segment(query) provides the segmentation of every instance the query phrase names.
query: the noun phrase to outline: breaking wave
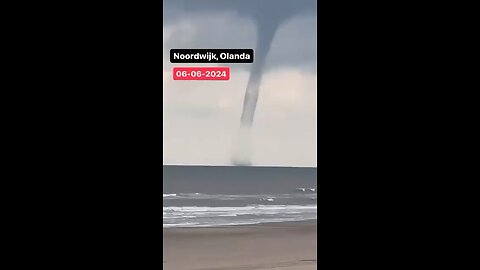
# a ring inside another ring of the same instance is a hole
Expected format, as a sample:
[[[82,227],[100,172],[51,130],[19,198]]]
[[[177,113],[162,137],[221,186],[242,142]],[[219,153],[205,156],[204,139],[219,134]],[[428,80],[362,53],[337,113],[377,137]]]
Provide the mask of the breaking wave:
[[[197,227],[220,226],[224,226],[248,224],[255,224],[269,222],[284,222],[291,221],[314,220],[317,218],[317,205],[251,205],[242,207],[200,207],[196,206],[174,207],[163,207],[163,228],[176,227]]]

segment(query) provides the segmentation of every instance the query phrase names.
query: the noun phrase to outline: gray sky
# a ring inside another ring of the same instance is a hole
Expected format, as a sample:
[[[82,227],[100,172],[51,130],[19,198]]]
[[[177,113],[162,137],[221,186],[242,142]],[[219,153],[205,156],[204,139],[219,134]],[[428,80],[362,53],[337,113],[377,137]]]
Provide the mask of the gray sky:
[[[248,11],[232,8],[218,9],[215,5],[210,9],[207,4],[213,1],[196,0],[205,4],[200,8],[186,11],[170,0],[165,6],[164,14],[176,14],[165,17],[166,22],[163,30],[164,56],[164,120],[163,124],[164,140],[163,164],[220,165],[230,165],[233,150],[237,140],[244,95],[249,75],[250,64],[225,64],[231,68],[231,79],[227,81],[173,81],[172,76],[172,67],[177,66],[209,66],[209,64],[170,64],[168,51],[172,48],[254,48],[257,36],[255,21],[248,16]],[[317,166],[316,152],[317,140],[317,106],[316,102],[317,88],[316,63],[316,14],[301,13],[284,22],[277,32],[267,59],[266,68],[260,90],[260,94],[253,128],[252,147],[253,152],[252,161],[253,165],[279,166]]]

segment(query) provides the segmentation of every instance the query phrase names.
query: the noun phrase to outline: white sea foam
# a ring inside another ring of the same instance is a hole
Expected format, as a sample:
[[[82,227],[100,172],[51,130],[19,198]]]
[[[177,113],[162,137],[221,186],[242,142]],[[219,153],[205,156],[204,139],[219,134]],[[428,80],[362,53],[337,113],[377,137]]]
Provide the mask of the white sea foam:
[[[250,206],[238,207],[210,207],[196,206],[174,207],[176,206],[168,207],[163,207],[164,213],[165,211],[182,212],[237,212],[237,211],[241,212],[248,211],[246,212],[255,211],[272,211],[270,210],[284,211],[301,209],[304,210],[317,210],[317,205],[248,205]]]
[[[181,193],[177,194],[164,194],[162,198],[169,200],[225,200],[230,201],[234,200],[263,199],[267,198],[276,199],[304,198],[302,197],[310,198],[312,194],[298,194],[300,193],[294,194],[264,194],[244,195],[222,194],[213,194],[191,193]]]
[[[317,188],[316,188],[300,187],[295,189],[298,191],[307,192],[316,192],[317,190]]]
[[[187,228],[200,227],[219,227],[230,226],[247,225],[251,225],[265,223],[271,223],[290,222],[301,221],[314,220],[317,218],[285,218],[281,219],[261,219],[253,220],[253,219],[245,221],[240,222],[236,222],[204,223],[179,223],[163,224],[163,228],[183,227]]]
[[[240,207],[209,207],[191,206],[179,207],[175,206],[163,208],[163,213],[164,227],[191,227],[224,226],[247,224],[252,224],[268,222],[278,222],[295,221],[316,219],[317,211],[317,205],[251,205]]]

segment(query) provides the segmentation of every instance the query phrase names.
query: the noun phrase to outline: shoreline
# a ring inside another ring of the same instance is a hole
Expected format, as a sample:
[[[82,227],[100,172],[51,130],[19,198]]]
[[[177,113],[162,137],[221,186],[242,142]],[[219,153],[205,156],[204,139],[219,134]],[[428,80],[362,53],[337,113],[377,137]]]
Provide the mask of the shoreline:
[[[267,269],[296,270],[305,270],[316,269],[317,231],[317,220],[279,222],[244,225],[209,227],[172,227],[163,229],[164,243],[163,265],[165,270],[221,270],[240,269],[244,270]]]
[[[219,228],[227,228],[240,227],[261,226],[273,226],[277,225],[282,226],[292,226],[290,225],[296,226],[306,224],[315,224],[316,226],[317,220],[318,219],[311,219],[309,220],[289,221],[269,222],[257,223],[247,224],[229,225],[207,226],[193,226],[189,227],[185,226],[181,226],[175,227],[176,226],[168,227],[163,227],[163,230],[182,229],[198,229]]]

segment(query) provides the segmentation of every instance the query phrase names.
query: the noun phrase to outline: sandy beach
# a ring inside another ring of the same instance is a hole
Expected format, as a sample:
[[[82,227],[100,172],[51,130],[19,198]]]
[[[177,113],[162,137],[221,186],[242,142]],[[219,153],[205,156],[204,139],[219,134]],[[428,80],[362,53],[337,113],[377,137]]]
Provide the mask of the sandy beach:
[[[316,253],[317,249],[317,230],[316,221],[303,222],[274,223],[254,225],[212,228],[173,228],[163,229],[164,243],[163,265],[165,270],[245,270],[268,269],[295,270],[307,270],[316,269],[317,263]]]

